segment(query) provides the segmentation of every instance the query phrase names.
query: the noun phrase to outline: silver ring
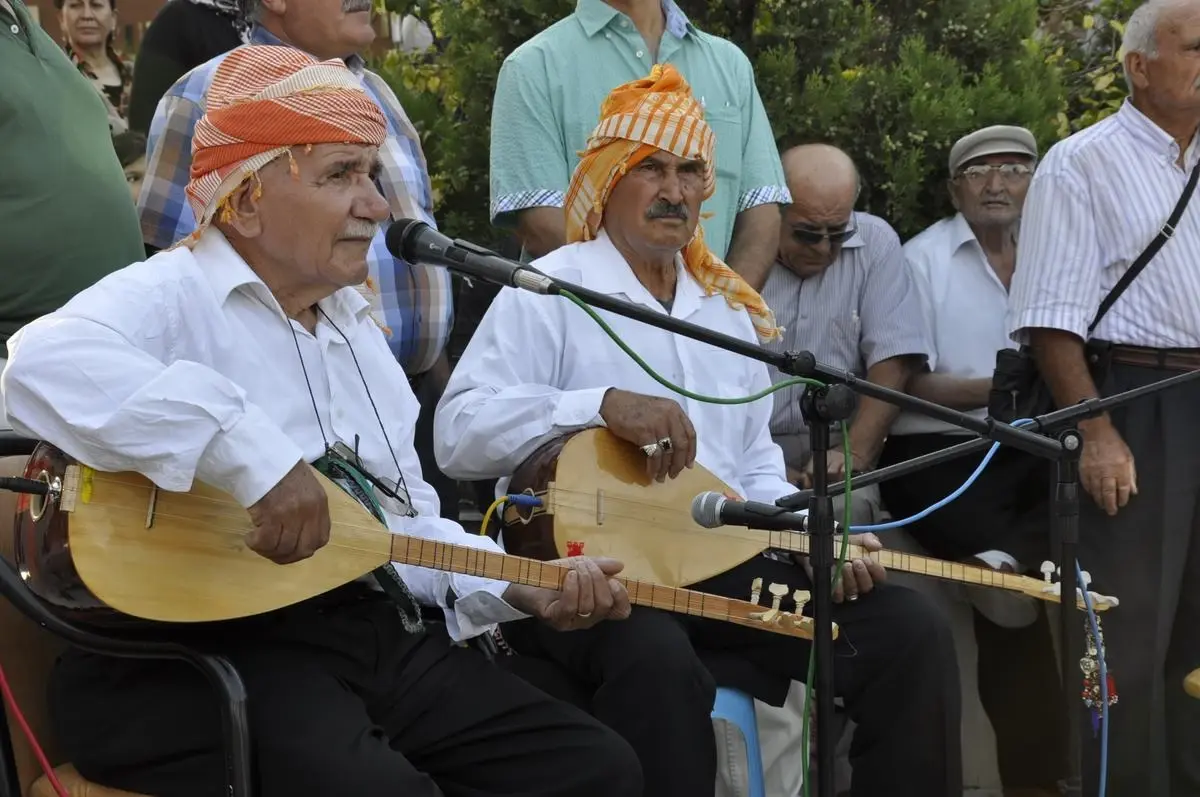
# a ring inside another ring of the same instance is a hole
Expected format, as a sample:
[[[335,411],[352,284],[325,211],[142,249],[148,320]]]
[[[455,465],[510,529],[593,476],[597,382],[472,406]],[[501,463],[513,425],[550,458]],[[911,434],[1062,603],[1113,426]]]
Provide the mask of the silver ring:
[[[852,602],[857,600],[859,596],[857,593],[848,596],[847,600]]]
[[[641,449],[647,457],[652,457],[656,455],[660,448],[660,444],[658,442],[654,442],[640,447]]]
[[[578,618],[588,618],[592,616],[592,612],[587,612],[589,613],[577,613]]]
[[[663,452],[670,452],[673,447],[672,441],[670,437],[664,437],[658,441],[658,444],[661,448]]]

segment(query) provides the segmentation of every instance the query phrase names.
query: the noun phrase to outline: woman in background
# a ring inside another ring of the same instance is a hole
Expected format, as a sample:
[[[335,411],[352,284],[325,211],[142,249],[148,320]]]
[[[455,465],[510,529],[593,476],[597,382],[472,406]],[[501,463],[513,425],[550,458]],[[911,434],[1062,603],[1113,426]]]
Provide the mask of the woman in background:
[[[170,0],[160,10],[145,32],[135,67],[129,109],[129,125],[134,130],[147,135],[158,102],[178,79],[195,67],[248,41],[250,24],[244,17],[240,0]]]
[[[109,113],[110,130],[116,135],[129,127],[126,121],[132,81],[132,69],[118,56],[113,47],[113,37],[116,26],[116,0],[54,0],[60,16],[60,26],[65,37],[64,48],[81,73],[90,80],[106,103]]]

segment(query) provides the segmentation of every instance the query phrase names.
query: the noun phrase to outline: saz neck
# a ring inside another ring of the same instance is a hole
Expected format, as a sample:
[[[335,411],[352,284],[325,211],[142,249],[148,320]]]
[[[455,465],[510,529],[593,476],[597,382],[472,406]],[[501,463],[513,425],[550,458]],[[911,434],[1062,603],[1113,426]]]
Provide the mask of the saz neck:
[[[391,560],[405,564],[555,590],[561,589],[569,568],[559,565],[521,557],[403,535],[392,534]],[[766,631],[812,639],[812,620],[806,617],[791,618],[791,622],[784,622],[780,613],[756,604],[679,588],[621,578],[616,578],[625,587],[631,601],[634,605],[729,622]]]

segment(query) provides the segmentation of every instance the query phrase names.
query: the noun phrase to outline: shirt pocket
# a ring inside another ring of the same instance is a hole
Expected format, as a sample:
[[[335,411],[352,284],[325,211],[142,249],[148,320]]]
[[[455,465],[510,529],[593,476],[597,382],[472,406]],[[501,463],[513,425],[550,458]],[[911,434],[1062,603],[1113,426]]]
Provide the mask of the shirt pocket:
[[[861,375],[861,345],[862,323],[856,312],[836,315],[831,319],[824,345],[828,352],[824,357],[818,356],[824,363],[834,368],[853,372]]]
[[[716,163],[716,172],[719,177],[738,190],[742,171],[743,135],[742,112],[735,104],[721,107],[709,107],[705,109],[705,120],[715,135]]]

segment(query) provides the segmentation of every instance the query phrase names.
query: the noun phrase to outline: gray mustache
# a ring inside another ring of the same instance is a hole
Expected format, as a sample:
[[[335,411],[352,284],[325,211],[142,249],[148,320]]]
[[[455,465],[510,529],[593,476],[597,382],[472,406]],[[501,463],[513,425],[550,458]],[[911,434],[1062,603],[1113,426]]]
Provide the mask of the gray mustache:
[[[343,0],[342,9],[344,13],[353,13],[371,10],[372,6],[371,0]]]
[[[688,220],[688,211],[686,206],[682,204],[674,204],[661,201],[655,203],[646,211],[646,219],[671,218],[676,218],[686,221]]]
[[[350,224],[343,232],[341,237],[347,239],[369,239],[374,237],[378,230],[378,225],[366,223]]]

